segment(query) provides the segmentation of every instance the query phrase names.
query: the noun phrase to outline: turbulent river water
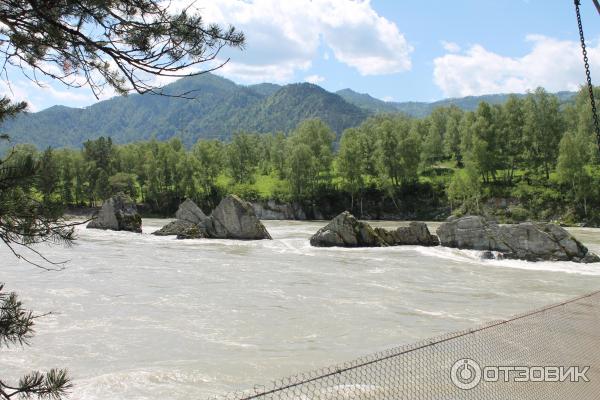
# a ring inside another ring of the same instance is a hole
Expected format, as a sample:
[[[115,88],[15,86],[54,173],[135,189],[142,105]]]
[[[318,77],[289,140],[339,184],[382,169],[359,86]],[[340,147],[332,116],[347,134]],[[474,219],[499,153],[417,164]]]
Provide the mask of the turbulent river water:
[[[413,246],[369,249],[323,249],[310,247],[308,239],[324,222],[266,221],[274,241],[180,240],[149,235],[168,221],[145,219],[144,234],[78,229],[79,240],[72,248],[40,247],[41,252],[55,261],[70,260],[65,271],[45,272],[15,259],[6,248],[0,246],[0,282],[5,282],[7,289],[17,291],[26,305],[39,313],[54,312],[38,320],[30,347],[0,350],[0,376],[14,378],[31,369],[67,367],[74,378],[73,399],[200,399],[235,389],[243,389],[284,376],[345,361],[383,349],[471,326],[600,289],[600,266],[561,262],[481,261],[477,252]],[[570,230],[591,249],[600,253],[600,230],[580,228]],[[393,227],[401,223],[381,222],[374,225]]]

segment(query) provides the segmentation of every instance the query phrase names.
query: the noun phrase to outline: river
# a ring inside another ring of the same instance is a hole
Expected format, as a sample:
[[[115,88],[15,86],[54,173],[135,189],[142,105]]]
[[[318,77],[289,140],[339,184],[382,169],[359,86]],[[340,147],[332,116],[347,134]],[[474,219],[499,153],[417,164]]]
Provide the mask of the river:
[[[36,321],[36,334],[29,347],[0,350],[0,376],[14,378],[29,370],[67,367],[74,379],[73,399],[200,399],[234,389],[242,389],[280,377],[349,360],[379,350],[476,325],[600,289],[600,265],[586,265],[564,262],[481,261],[477,252],[412,246],[368,249],[327,249],[310,247],[308,239],[324,222],[265,221],[274,241],[179,240],[149,235],[168,220],[144,219],[144,234],[78,229],[78,240],[72,248],[39,247],[53,261],[70,260],[65,270],[49,273],[15,259],[5,247],[0,247],[0,281],[19,294],[26,305],[39,313],[54,312]],[[591,249],[600,253],[600,230],[581,228],[570,230]],[[380,222],[373,225],[389,227],[399,226],[398,222]]]

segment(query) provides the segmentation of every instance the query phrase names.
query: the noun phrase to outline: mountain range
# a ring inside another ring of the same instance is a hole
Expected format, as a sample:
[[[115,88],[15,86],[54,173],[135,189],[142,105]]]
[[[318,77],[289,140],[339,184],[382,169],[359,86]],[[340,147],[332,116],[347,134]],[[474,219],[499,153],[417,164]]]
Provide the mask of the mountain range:
[[[13,143],[34,143],[38,148],[55,147],[80,147],[86,140],[109,135],[116,143],[125,143],[153,138],[164,140],[178,135],[187,146],[202,138],[227,139],[237,131],[263,132],[290,131],[301,121],[308,118],[319,118],[326,122],[335,132],[340,133],[345,129],[359,124],[368,117],[377,113],[391,113],[402,112],[415,117],[424,117],[437,107],[455,105],[465,110],[474,110],[481,101],[497,104],[503,103],[509,96],[504,94],[448,99],[432,103],[418,102],[387,102],[347,89],[332,93],[315,84],[303,83],[280,85],[268,83],[244,86],[213,74],[205,74],[183,78],[164,87],[163,93],[169,96],[135,94],[102,101],[86,108],[73,108],[62,106],[54,106],[39,112],[22,114],[4,123],[0,132],[10,134]],[[571,92],[562,92],[557,94],[562,101],[567,101],[575,95]],[[192,99],[175,96],[191,91]]]

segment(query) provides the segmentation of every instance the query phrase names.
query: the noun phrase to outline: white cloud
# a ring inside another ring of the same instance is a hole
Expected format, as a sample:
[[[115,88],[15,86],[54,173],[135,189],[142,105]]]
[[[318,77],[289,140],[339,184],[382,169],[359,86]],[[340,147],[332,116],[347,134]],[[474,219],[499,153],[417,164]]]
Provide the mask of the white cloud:
[[[320,45],[328,46],[335,59],[357,70],[363,75],[376,75],[396,73],[409,70],[411,66],[410,54],[413,49],[394,23],[377,14],[371,6],[369,0],[255,0],[250,2],[243,0],[225,0],[217,2],[210,0],[198,0],[194,4],[206,21],[233,25],[244,32],[247,38],[246,49],[242,52],[235,50],[225,50],[224,55],[232,59],[221,71],[224,75],[247,82],[267,81],[282,82],[291,80],[296,72],[308,69],[319,55]],[[189,0],[178,0],[177,5],[189,4]]]
[[[43,86],[26,79],[12,80],[9,84],[4,80],[0,80],[0,97],[5,95],[14,101],[26,101],[28,104],[28,111],[32,112],[36,112],[55,104],[60,104],[75,107],[79,107],[83,105],[91,104],[97,101],[90,89],[80,89],[70,88],[57,84],[56,87],[50,83],[43,83]],[[103,94],[101,99],[109,98],[114,91],[110,90]]]
[[[520,93],[542,86],[550,91],[577,90],[584,81],[584,73],[581,52],[578,42],[561,40],[539,35],[528,35],[525,39],[533,45],[531,51],[523,57],[508,57],[486,50],[482,45],[474,45],[462,54],[447,54],[434,60],[434,80],[446,96],[456,97],[460,96],[515,92]],[[600,70],[600,43],[589,43],[588,52],[591,67],[595,70]]]
[[[461,48],[458,44],[454,42],[442,41],[441,42],[441,43],[443,47],[447,52],[452,53],[456,53],[460,52]]]
[[[386,96],[382,98],[383,101],[388,102],[392,102],[394,101],[394,97],[390,96]]]
[[[28,100],[28,92],[26,88],[26,82],[19,81],[13,82],[8,82],[5,80],[0,80],[0,97],[6,96],[15,102],[26,101]],[[30,106],[28,110],[33,111],[33,107]]]
[[[314,84],[318,84],[326,80],[325,79],[323,76],[322,76],[315,74],[314,75],[310,75],[304,78],[304,81],[307,82]]]

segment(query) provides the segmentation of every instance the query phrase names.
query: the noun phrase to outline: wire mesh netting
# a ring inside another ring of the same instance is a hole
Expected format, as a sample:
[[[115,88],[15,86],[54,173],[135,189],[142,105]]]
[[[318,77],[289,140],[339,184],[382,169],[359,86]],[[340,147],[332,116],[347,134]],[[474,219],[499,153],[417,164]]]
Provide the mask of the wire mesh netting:
[[[600,291],[504,320],[492,322],[477,328],[459,332],[374,354],[343,364],[279,380],[265,386],[257,386],[250,390],[217,397],[218,400],[287,399],[311,400],[316,399],[467,399],[600,399]]]

